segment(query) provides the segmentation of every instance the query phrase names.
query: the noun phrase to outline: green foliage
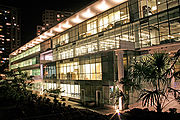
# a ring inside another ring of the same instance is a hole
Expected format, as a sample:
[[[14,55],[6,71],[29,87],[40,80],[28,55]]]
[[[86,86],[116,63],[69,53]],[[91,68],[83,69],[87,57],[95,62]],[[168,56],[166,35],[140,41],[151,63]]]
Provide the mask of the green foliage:
[[[134,60],[134,62],[125,73],[127,73],[120,83],[121,84],[128,88],[128,91],[139,90],[140,92],[139,99],[137,100],[141,100],[143,106],[154,106],[158,112],[161,112],[162,110],[166,105],[165,106],[165,101],[169,101],[168,98],[169,94],[172,93],[174,94],[174,99],[177,100],[180,98],[180,91],[174,89],[170,87],[172,78],[180,78],[180,71],[174,71],[175,65],[179,58],[180,54],[180,50],[172,57],[168,57],[170,56],[166,53],[155,53],[145,57],[139,60]]]
[[[32,83],[33,79],[32,78],[34,77],[30,76],[31,77],[27,76],[27,73],[23,73],[18,67],[17,71],[11,71],[7,73],[6,78],[3,82],[0,83],[1,87],[2,90],[3,88],[3,95],[8,99],[12,99],[16,101],[17,101],[21,102],[19,101],[27,100],[27,96],[31,95],[32,93],[32,92],[27,90],[27,89]]]

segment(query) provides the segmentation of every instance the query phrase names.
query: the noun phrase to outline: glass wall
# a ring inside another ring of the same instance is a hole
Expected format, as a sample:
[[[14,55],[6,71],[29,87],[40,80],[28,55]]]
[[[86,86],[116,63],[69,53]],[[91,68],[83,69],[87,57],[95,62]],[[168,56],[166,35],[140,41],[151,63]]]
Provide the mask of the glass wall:
[[[89,53],[94,53],[98,51],[99,49],[100,51],[117,48],[119,47],[119,40],[115,38],[114,31],[107,32],[112,29],[120,26],[129,22],[128,2],[126,2],[104,13],[90,19],[76,26],[53,38],[52,37],[53,44],[53,48],[57,49],[53,51],[54,56],[54,60],[59,60],[86,54]],[[73,42],[68,45],[63,44],[62,45],[60,41],[67,41],[64,43]],[[106,33],[102,33],[97,35],[97,33],[101,32],[105,32],[106,30]],[[104,39],[100,39],[100,43],[98,36]],[[106,36],[110,36],[110,38],[108,37]],[[59,52],[57,51],[61,51],[61,53]],[[60,40],[63,39],[65,40]],[[100,50],[99,48],[100,45]]]
[[[26,60],[22,62],[20,62],[16,64],[14,64],[10,66],[12,68],[10,69],[15,69],[19,67],[22,68],[20,67],[24,67],[28,66],[38,64],[38,62],[37,57],[34,57],[34,58]]]
[[[34,69],[30,70],[25,70],[22,72],[26,72],[28,76],[36,76],[40,75],[40,69]]]
[[[20,59],[35,53],[40,51],[40,45],[36,45],[35,47],[31,47],[33,48],[26,50],[28,51],[23,52],[20,54],[19,54],[16,56],[12,58],[11,58],[10,62],[13,62]]]
[[[63,91],[65,92],[61,93],[62,96],[66,96],[74,98],[80,99],[80,85],[68,84],[60,84],[60,87],[62,91]]]
[[[53,48],[55,48],[66,44],[69,43],[69,33],[65,33],[67,32],[63,33],[59,35],[54,38],[53,39]]]
[[[91,53],[95,53],[100,51],[104,51],[108,50],[121,48],[122,49],[130,49],[148,47],[166,43],[170,43],[180,41],[179,35],[180,31],[179,19],[179,7],[173,7],[180,3],[176,0],[166,1],[162,0],[158,1],[154,0],[131,0],[124,3],[103,13],[84,22],[66,31],[66,35],[70,35],[71,41],[72,43],[62,46],[58,47],[57,39],[53,40],[56,47],[53,52],[54,60],[60,60],[79,56]],[[134,17],[128,13],[136,10],[134,10],[137,5],[137,9],[138,17],[135,19],[130,21],[130,17]]]
[[[99,55],[99,57],[95,56],[90,56],[92,57],[87,57],[75,58],[72,60],[67,60],[61,61],[56,63],[57,71],[57,79],[64,80],[102,80],[102,76],[101,59]]]
[[[111,29],[115,27],[115,26],[119,26],[129,22],[129,14],[128,9],[127,5],[128,6],[127,2],[124,3],[119,6],[104,13],[98,16],[98,32],[105,31],[109,29]]]
[[[145,17],[150,16],[159,12],[161,12],[171,8],[179,5],[179,0],[134,0],[136,2],[132,2],[134,3],[130,5],[133,6],[133,4],[137,4],[138,1],[139,14],[140,18],[141,18]],[[133,0],[131,0],[129,0],[131,1]]]
[[[63,92],[59,94],[62,96],[67,96],[73,98],[80,99],[80,85],[74,83],[70,84],[63,84],[46,82],[47,83],[43,83],[44,89],[50,90],[48,89],[54,89],[61,88],[61,92],[62,90]]]
[[[41,52],[47,51],[47,50],[51,49],[51,40],[48,40],[40,44]]]
[[[56,79],[56,64],[54,63],[49,63],[51,64],[47,64],[43,66],[43,75],[44,73],[43,78],[46,79]]]
[[[179,12],[179,8],[174,8],[174,9],[167,11],[162,12],[158,14],[152,16],[146,19],[143,19],[139,21],[134,23],[134,31],[133,31],[135,35],[136,48],[140,47],[147,47],[156,45],[161,44],[171,43],[173,42],[180,41],[180,27],[179,22],[178,22],[180,18],[178,12]]]

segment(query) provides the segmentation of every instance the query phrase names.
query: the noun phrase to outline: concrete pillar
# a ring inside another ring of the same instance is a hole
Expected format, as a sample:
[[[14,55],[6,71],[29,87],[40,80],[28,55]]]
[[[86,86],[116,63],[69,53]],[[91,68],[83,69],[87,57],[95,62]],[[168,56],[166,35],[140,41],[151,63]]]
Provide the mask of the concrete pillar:
[[[122,80],[120,79],[124,77],[124,71],[123,58],[123,53],[125,53],[121,50],[117,50],[119,51],[116,51],[117,59],[118,73],[118,81]]]
[[[43,64],[40,64],[40,71],[41,79],[43,79]]]
[[[124,70],[123,57],[124,51],[122,50],[118,50],[117,52],[116,50],[117,59],[118,73],[118,81],[120,82],[123,77],[124,79]],[[122,110],[123,108],[123,102],[122,97],[119,97],[119,105],[118,106],[119,110]],[[119,92],[123,91],[123,85],[122,84],[118,84],[118,86],[120,91]]]

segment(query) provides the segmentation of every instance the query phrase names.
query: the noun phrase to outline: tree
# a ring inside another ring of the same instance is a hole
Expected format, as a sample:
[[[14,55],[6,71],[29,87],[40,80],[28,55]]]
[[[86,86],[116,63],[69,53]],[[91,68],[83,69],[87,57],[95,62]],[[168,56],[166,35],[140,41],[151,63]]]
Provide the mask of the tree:
[[[168,105],[171,102],[175,100],[179,100],[180,96],[180,91],[176,90],[173,88],[171,88],[171,82],[173,78],[180,78],[180,71],[174,71],[176,62],[178,61],[180,54],[180,50],[172,57],[168,57],[170,56],[166,53],[155,53],[145,57],[139,60],[134,60],[133,64],[129,67],[128,72],[127,70],[128,75],[125,75],[125,76],[120,83],[124,85],[125,87],[130,88],[127,90],[134,89],[138,89],[140,92],[138,101],[139,100],[141,100],[143,106],[154,106],[157,111],[158,112],[162,112],[162,109]],[[171,94],[173,94],[174,98],[173,100],[169,101],[167,97]]]
[[[12,99],[16,101],[18,102],[16,103],[23,101],[23,100],[27,100],[28,96],[31,95],[31,91],[28,91],[27,88],[32,85],[33,77],[34,76],[27,76],[27,73],[26,72],[22,72],[19,67],[17,70],[18,71],[9,71],[6,76],[6,79],[2,82],[0,83],[1,87],[3,87],[4,92],[3,92],[5,97],[7,97],[7,99]]]

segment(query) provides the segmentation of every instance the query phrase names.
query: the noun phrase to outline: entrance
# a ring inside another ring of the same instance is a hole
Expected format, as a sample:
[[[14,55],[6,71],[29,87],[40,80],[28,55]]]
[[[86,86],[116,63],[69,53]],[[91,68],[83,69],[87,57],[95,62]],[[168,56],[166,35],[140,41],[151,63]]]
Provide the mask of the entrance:
[[[85,90],[83,89],[81,89],[81,101],[84,106],[85,104]]]
[[[100,106],[101,104],[101,91],[97,90],[96,93],[96,106]]]

